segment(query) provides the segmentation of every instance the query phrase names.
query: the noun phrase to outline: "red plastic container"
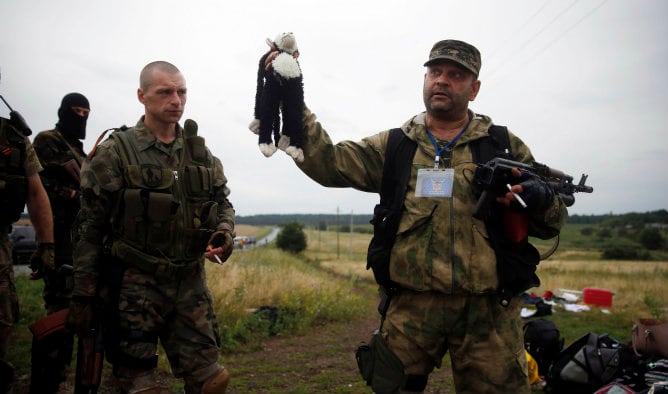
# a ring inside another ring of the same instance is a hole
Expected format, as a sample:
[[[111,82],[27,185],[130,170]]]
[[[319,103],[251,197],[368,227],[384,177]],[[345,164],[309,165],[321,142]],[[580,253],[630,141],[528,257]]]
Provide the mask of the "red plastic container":
[[[583,300],[585,304],[597,306],[602,307],[612,307],[612,302],[613,292],[607,289],[597,288],[583,288]]]

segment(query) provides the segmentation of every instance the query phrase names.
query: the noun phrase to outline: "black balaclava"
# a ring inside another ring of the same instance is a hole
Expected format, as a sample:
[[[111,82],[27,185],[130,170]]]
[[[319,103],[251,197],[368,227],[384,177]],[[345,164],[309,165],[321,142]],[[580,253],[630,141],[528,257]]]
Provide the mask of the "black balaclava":
[[[69,93],[63,97],[58,113],[59,120],[55,127],[69,140],[80,140],[85,139],[86,133],[86,126],[88,115],[81,117],[72,110],[72,107],[82,107],[90,110],[89,102],[86,97],[79,93]]]

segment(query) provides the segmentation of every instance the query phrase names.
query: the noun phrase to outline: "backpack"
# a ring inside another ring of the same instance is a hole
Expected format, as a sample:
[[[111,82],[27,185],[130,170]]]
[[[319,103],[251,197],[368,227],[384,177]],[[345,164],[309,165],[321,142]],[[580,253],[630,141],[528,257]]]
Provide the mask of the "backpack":
[[[523,327],[524,339],[524,346],[526,350],[536,361],[538,365],[538,371],[540,376],[546,376],[552,363],[556,360],[563,347],[564,339],[560,337],[560,332],[552,320],[540,319],[536,319],[526,322]]]
[[[611,382],[623,374],[623,346],[617,341],[611,338],[606,334],[599,335],[594,333],[588,333],[578,339],[562,351],[549,369],[546,379],[547,383],[546,391],[556,393],[582,394],[591,393]]]

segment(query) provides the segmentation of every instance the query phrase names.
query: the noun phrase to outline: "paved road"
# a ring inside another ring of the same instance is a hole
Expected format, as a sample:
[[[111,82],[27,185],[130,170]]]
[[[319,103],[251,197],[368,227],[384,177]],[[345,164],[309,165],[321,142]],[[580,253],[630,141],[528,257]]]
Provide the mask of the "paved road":
[[[280,229],[277,227],[273,227],[271,232],[265,237],[260,239],[257,243],[258,246],[263,245],[265,245],[275,240],[278,234]]]

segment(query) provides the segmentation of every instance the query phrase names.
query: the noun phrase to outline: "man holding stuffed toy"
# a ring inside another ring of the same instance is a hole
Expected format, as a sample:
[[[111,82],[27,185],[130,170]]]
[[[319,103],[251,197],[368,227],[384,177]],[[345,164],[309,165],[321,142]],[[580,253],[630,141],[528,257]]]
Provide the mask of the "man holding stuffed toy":
[[[78,239],[74,252],[74,291],[66,325],[81,337],[87,335],[94,326],[100,296],[105,295],[103,326],[106,343],[105,352],[113,367],[114,384],[121,393],[161,393],[167,391],[158,384],[154,372],[158,360],[157,349],[159,339],[175,376],[183,378],[186,393],[220,394],[225,392],[229,381],[228,371],[218,364],[219,350],[219,329],[206,281],[204,258],[223,264],[232,253],[235,221],[234,209],[228,198],[230,192],[220,159],[213,156],[197,132],[197,124],[188,118],[182,126],[178,123],[183,113],[187,91],[184,77],[173,64],[157,60],[145,66],[141,73],[137,95],[146,112],[134,127],[116,129],[109,138],[93,149],[81,170],[81,209],[78,219],[79,224]]]
[[[473,216],[480,192],[473,181],[476,165],[472,151],[474,146],[490,136],[491,118],[470,110],[467,104],[476,98],[482,83],[478,80],[481,64],[480,52],[470,44],[455,40],[442,40],[434,45],[425,64],[423,95],[426,111],[411,117],[396,131],[383,131],[358,141],[345,141],[334,144],[309,108],[304,111],[304,161],[296,165],[316,182],[328,187],[351,187],[362,191],[380,193],[383,188],[384,165],[395,156],[386,154],[391,134],[400,133],[401,140],[409,140],[416,148],[409,158],[407,187],[399,202],[397,228],[389,236],[392,241],[386,251],[389,281],[382,286],[383,294],[381,328],[366,348],[360,347],[357,356],[363,377],[376,393],[419,393],[427,387],[429,373],[441,366],[444,355],[450,351],[456,393],[530,393],[520,314],[521,300],[517,296],[504,303],[501,297],[496,253],[489,238],[492,230],[487,221]],[[527,230],[530,235],[548,239],[557,235],[568,214],[564,203],[540,178],[527,178],[512,170],[517,179],[506,191],[494,196],[490,209],[497,217],[510,209],[527,218]],[[533,157],[528,147],[514,134],[506,132],[510,153],[515,161],[532,164]],[[392,219],[382,199],[374,211],[375,228]],[[519,207],[517,195],[526,203],[526,208]],[[376,275],[376,264],[370,261]]]

